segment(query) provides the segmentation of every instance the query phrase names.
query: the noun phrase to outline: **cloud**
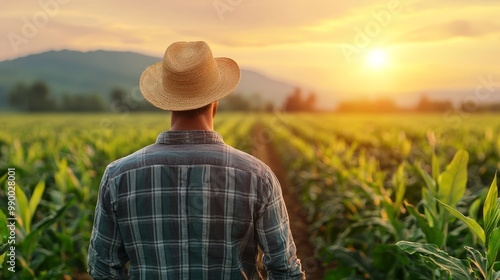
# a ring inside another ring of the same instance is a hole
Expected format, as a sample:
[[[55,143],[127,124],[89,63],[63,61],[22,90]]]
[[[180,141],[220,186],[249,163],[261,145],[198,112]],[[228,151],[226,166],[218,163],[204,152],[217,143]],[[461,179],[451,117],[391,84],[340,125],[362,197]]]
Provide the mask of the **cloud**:
[[[474,22],[462,19],[442,23],[424,26],[414,30],[412,30],[403,35],[398,38],[398,41],[403,42],[419,42],[438,41],[451,39],[459,37],[463,37],[474,38],[486,36],[493,34],[498,34],[500,29],[500,25],[490,22]]]
[[[139,44],[149,44],[157,36],[164,36],[163,41],[202,39],[216,44],[239,48],[279,46],[305,43],[351,43],[356,35],[358,29],[363,30],[368,23],[374,20],[373,14],[395,3],[403,7],[403,13],[392,16],[390,25],[383,28],[381,34],[372,40],[374,43],[388,41],[393,37],[398,41],[414,42],[419,41],[440,40],[459,35],[470,36],[481,33],[482,27],[465,17],[449,20],[445,23],[435,22],[439,15],[430,13],[428,8],[435,5],[441,14],[455,15],[454,11],[437,4],[414,0],[354,1],[337,2],[324,0],[312,2],[294,0],[284,3],[259,0],[228,0],[147,2],[109,0],[104,2],[98,1],[70,2],[62,7],[54,18],[59,24],[60,34],[67,33],[52,44],[63,44],[73,41],[75,36],[88,36],[85,32],[91,30],[97,34],[109,33],[109,37],[103,36],[89,43],[99,45],[109,45],[113,42]],[[37,4],[10,4],[10,10],[18,16],[25,10],[28,16],[40,8]],[[217,10],[216,5],[223,5],[224,10]],[[125,36],[117,41],[116,36]],[[2,23],[9,21],[9,19],[2,19]],[[119,26],[118,30],[109,26]],[[489,30],[497,27],[492,25]],[[472,11],[476,14],[481,11]]]

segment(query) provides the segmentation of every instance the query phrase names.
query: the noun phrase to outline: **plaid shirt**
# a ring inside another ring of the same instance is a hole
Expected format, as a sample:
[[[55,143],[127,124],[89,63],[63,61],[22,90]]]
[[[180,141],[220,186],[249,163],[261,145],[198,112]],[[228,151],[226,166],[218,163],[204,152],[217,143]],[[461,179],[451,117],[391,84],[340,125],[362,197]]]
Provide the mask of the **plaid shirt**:
[[[304,279],[304,274],[301,270],[300,260],[296,256],[296,249],[289,226],[289,220],[278,180],[269,168],[258,159],[224,144],[221,135],[212,131],[168,131],[160,134],[155,143],[108,165],[103,176],[100,186],[88,256],[89,273],[95,279],[256,279],[260,278],[256,265],[259,245],[264,253],[262,260],[270,279]],[[124,268],[129,261],[129,272]]]

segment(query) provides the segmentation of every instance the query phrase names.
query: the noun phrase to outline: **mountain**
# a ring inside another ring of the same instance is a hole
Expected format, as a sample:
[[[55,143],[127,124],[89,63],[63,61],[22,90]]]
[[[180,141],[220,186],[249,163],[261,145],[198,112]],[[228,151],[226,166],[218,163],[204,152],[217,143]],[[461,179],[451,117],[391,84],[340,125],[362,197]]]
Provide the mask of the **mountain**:
[[[104,51],[102,50],[86,52],[67,50],[51,51],[6,61],[0,62],[0,107],[7,108],[7,94],[18,83],[30,84],[35,81],[42,80],[50,86],[52,96],[59,97],[63,94],[88,94],[97,92],[106,95],[106,100],[110,91],[117,86],[129,92],[138,86],[140,74],[149,65],[161,60],[160,58],[129,52]],[[240,83],[235,93],[253,97],[257,96],[263,101],[269,101],[278,106],[282,105],[287,95],[291,94],[296,86],[269,78],[252,70],[242,69]]]

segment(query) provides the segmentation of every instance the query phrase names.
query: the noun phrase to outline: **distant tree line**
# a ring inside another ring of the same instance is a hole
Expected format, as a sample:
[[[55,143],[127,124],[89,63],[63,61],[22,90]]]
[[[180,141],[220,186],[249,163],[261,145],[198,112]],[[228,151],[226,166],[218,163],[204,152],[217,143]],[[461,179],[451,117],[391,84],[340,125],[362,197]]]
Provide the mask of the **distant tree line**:
[[[129,92],[121,88],[117,87],[113,89],[107,94],[97,93],[63,94],[58,98],[52,96],[49,85],[42,81],[37,81],[29,85],[22,83],[17,84],[8,94],[8,104],[19,111],[30,112],[119,112],[157,111],[160,110],[146,101],[139,92]],[[229,95],[221,100],[219,106],[219,111],[265,111],[269,112],[273,111],[275,106],[272,102],[262,100],[258,94],[247,96],[237,93]]]
[[[50,96],[49,88],[45,83],[41,82],[36,82],[31,85],[27,86],[24,84],[19,84],[15,86],[15,88],[10,91],[8,95],[8,100],[9,104],[23,111],[33,112],[42,111],[48,111],[55,110],[57,106],[56,101],[52,98]]]
[[[117,87],[106,94],[99,93],[63,94],[58,98],[53,97],[48,84],[42,81],[36,81],[29,85],[22,83],[17,84],[8,94],[8,103],[19,111],[32,112],[115,112],[158,111],[159,109],[150,104],[141,96],[140,92],[129,92],[121,88]],[[472,113],[477,112],[500,112],[500,103],[473,104],[463,103],[457,107],[453,105],[451,101],[430,100],[426,95],[423,95],[414,107],[399,107],[392,99],[384,98],[373,100],[355,100],[341,102],[334,111],[339,112],[385,113],[402,112],[447,112],[455,110]],[[311,112],[318,111],[316,105],[317,97],[314,91],[305,96],[299,88],[295,88],[286,98],[282,106],[278,108],[272,102],[263,100],[259,94],[254,94],[249,96],[236,93],[231,94],[221,100],[219,104],[219,111],[247,111],[270,112],[276,109],[281,109],[287,112]]]
[[[30,112],[105,112],[110,111],[114,112],[147,111],[159,110],[145,101],[146,100],[128,98],[128,94],[124,89],[118,88],[112,89],[110,93],[104,95],[98,92],[90,93],[71,94],[65,93],[59,98],[52,97],[48,84],[42,81],[37,81],[29,85],[18,83],[8,94],[8,101],[11,106],[21,111]]]
[[[92,93],[88,93],[72,94],[66,93],[57,98],[52,95],[49,85],[41,80],[28,85],[21,83],[17,84],[8,94],[8,99],[9,105],[20,111],[31,112],[123,112],[146,111],[153,111],[160,110],[150,104],[142,97],[140,93],[130,93],[121,88],[116,87],[106,94],[96,92]],[[273,102],[262,100],[261,96],[256,93],[249,96],[237,93],[233,93],[220,100],[219,107],[219,111],[238,111],[271,112],[276,109]],[[312,92],[308,96],[304,96],[299,88],[296,88],[286,99],[281,109],[290,112],[308,112],[315,111],[316,95]]]
[[[416,105],[409,107],[402,107],[397,105],[392,99],[384,98],[373,100],[366,100],[344,101],[340,103],[336,109],[337,112],[369,113],[385,113],[408,112],[421,112],[425,113],[459,111],[471,113],[478,112],[500,112],[500,103],[488,103],[482,104],[476,103],[472,104],[464,103],[458,104],[458,106],[454,106],[452,102],[448,100],[431,100],[426,95],[422,95]]]

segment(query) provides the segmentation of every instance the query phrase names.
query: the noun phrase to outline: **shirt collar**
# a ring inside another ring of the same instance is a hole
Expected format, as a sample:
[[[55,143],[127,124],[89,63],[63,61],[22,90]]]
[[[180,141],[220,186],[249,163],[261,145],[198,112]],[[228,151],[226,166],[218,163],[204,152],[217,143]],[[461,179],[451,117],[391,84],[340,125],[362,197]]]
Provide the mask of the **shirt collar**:
[[[156,144],[224,144],[222,136],[218,133],[214,131],[196,130],[186,130],[184,131],[165,131],[159,134],[156,140]]]

